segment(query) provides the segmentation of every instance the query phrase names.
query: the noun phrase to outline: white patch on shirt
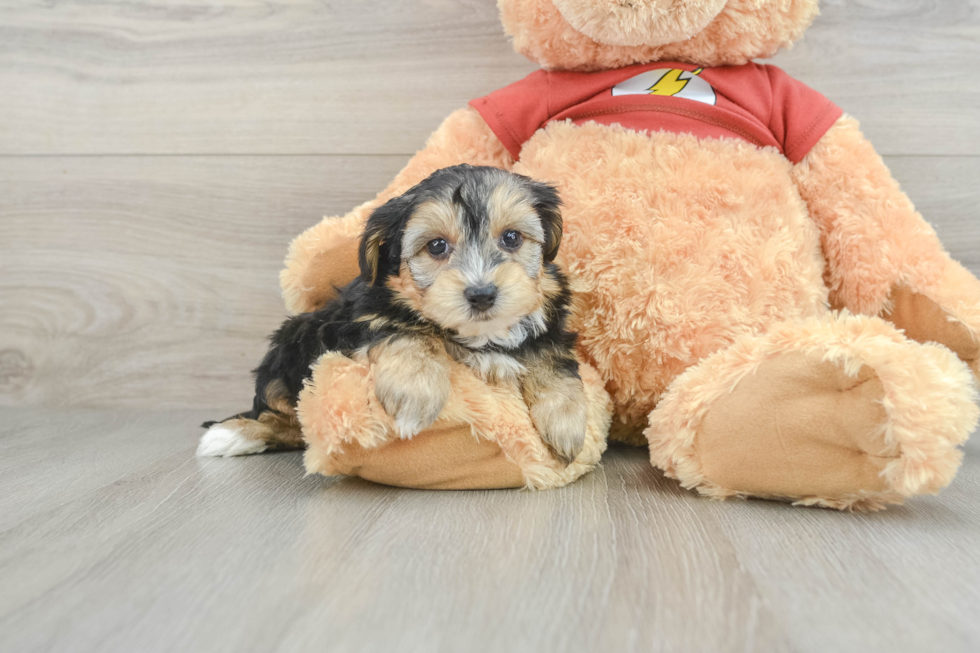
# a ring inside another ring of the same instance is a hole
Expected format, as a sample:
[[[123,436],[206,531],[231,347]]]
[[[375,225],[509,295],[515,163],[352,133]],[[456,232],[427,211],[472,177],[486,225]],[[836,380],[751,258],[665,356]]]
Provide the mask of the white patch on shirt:
[[[716,93],[709,83],[698,76],[704,69],[699,68],[694,71],[687,71],[676,69],[663,68],[644,72],[618,84],[612,88],[612,96],[635,95],[651,95],[675,97],[691,100],[711,105],[716,105],[717,101]]]

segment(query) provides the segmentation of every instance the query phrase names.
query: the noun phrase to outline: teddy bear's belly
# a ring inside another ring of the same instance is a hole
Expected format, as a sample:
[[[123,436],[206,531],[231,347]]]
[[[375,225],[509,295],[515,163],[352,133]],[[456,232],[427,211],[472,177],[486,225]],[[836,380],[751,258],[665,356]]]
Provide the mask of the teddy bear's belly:
[[[621,418],[641,425],[671,380],[683,370],[747,332],[760,332],[776,321],[818,314],[826,309],[827,292],[822,280],[823,262],[817,230],[791,180],[791,164],[777,152],[734,140],[701,140],[689,135],[632,132],[615,125],[555,123],[540,131],[525,145],[515,171],[558,184],[563,197],[565,228],[560,260],[570,272],[576,294],[575,324],[583,354],[605,377]]]

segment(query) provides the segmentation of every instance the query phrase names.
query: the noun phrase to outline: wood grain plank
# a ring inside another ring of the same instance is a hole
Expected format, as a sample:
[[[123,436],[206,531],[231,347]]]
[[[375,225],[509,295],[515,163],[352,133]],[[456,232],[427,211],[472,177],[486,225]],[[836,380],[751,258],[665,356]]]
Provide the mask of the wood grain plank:
[[[158,414],[148,417],[134,411],[118,412],[75,410],[69,414],[28,408],[0,408],[0,531],[9,529],[29,518],[49,511],[127,477],[139,477],[140,471],[175,453],[184,456],[203,430],[196,428],[203,420],[216,417],[212,410],[183,411],[178,416]]]
[[[973,650],[980,646],[980,623],[964,617],[963,608],[974,610],[980,603],[980,550],[976,545],[980,514],[975,503],[980,487],[980,446],[975,433],[955,482],[936,497],[917,497],[901,507],[859,517],[827,511],[787,510],[779,505],[753,501],[749,520],[726,504],[714,504],[706,509],[739,554],[739,558],[782,627],[793,634],[793,641],[801,651],[856,650]],[[760,537],[752,522],[765,517],[782,535]]]
[[[389,489],[356,480],[333,481],[302,476],[297,453],[228,460],[194,460],[187,447],[95,492],[67,497],[66,503],[0,533],[0,569],[10,589],[0,606],[0,645],[6,650],[56,649],[70,641],[74,650],[209,651],[309,650],[325,644],[335,651],[487,650],[494,651],[691,650],[701,645],[716,651],[790,650],[787,641],[714,525],[695,518],[701,501],[654,474],[641,450],[615,451],[603,470],[561,492],[417,492]],[[148,414],[134,419],[134,427],[158,428],[168,420],[180,442],[186,417]],[[71,474],[81,462],[66,458],[60,474]]]
[[[980,561],[973,543],[980,534],[980,447],[970,442],[961,476],[938,498],[915,498],[908,506],[873,515],[850,514],[760,501],[716,503],[683,490],[651,468],[642,449],[612,448],[597,471],[559,491],[426,492],[391,489],[358,480],[302,477],[299,453],[202,460],[192,458],[197,416],[182,412],[49,412],[47,429],[36,429],[36,411],[6,408],[1,415],[11,430],[31,430],[35,441],[21,440],[4,452],[24,462],[41,450],[62,452],[38,470],[34,484],[51,483],[43,508],[0,532],[0,649],[100,651],[435,651],[828,651],[974,651],[980,643],[980,628],[972,617],[980,598]],[[127,428],[135,441],[149,431],[172,441],[148,462],[133,447],[115,454],[136,464],[116,479],[118,464],[94,465],[87,451],[114,448]],[[83,488],[57,482],[86,475],[95,468],[101,486]],[[0,492],[20,485],[0,474]],[[77,428],[82,437],[65,439],[58,434]]]
[[[264,354],[265,338],[285,317],[276,280],[289,240],[326,213],[341,213],[376,194],[405,162],[402,157],[311,157],[153,158],[127,157],[112,159],[0,159],[0,403],[45,403],[83,405],[223,406],[230,411],[250,402],[250,370]]]
[[[231,0],[174,4],[166,0],[25,3],[0,8],[0,87],[10,89],[0,107],[0,154],[64,153],[411,153],[418,149],[446,115],[471,99],[526,75],[536,67],[512,52],[499,25],[495,3],[490,0],[377,0],[342,3]]]
[[[885,162],[904,191],[911,199],[922,216],[933,225],[939,237],[951,255],[976,274],[980,274],[980,187],[975,181],[980,178],[980,159],[963,157],[912,157],[885,157]]]
[[[0,87],[6,90],[0,109],[0,154],[169,153],[338,153],[406,154],[415,151],[449,111],[522,77],[536,67],[512,51],[499,25],[494,0],[378,0],[338,3],[280,0],[200,0],[175,4],[164,0],[61,0],[57,2],[21,2],[0,6]],[[903,0],[899,2],[826,0],[820,17],[796,49],[779,54],[774,61],[860,118],[876,146],[885,154],[980,155],[980,86],[969,81],[980,58],[980,13],[978,0]]]
[[[824,94],[862,122],[862,129],[883,155],[915,154],[971,155],[980,152],[980,85],[969,81],[970,73],[980,62],[980,2],[973,0],[821,0],[821,14],[801,42],[772,61],[795,77]]]
[[[250,370],[264,354],[264,338],[285,318],[276,279],[289,240],[324,214],[341,214],[382,188],[405,161],[396,157],[115,157],[0,159],[0,358],[0,404],[186,407],[217,406],[234,413],[250,402]],[[900,157],[888,159],[908,193],[935,225],[954,257],[980,272],[980,235],[975,208],[980,204],[980,158]]]

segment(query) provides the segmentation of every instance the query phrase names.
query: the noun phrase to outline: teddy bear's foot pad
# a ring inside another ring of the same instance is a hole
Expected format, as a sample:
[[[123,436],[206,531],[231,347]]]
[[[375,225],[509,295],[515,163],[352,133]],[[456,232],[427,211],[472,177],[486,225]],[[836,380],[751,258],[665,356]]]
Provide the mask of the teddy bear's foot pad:
[[[714,497],[755,496],[844,509],[877,509],[915,495],[936,493],[951,482],[963,456],[959,448],[976,426],[979,414],[972,370],[949,349],[934,343],[921,344],[910,340],[883,319],[842,313],[782,323],[761,336],[745,336],[680,375],[652,413],[646,435],[650,443],[651,461],[685,486]]]
[[[932,299],[923,294],[916,293],[906,286],[898,286],[892,292],[889,298],[889,308],[882,317],[904,331],[907,337],[918,342],[936,342],[945,346],[955,353],[976,372],[980,361],[980,340],[966,324],[953,318],[950,313]]]
[[[694,444],[705,477],[713,484],[745,494],[791,498],[811,496],[832,497],[855,496],[866,492],[881,493],[890,490],[881,471],[899,453],[883,441],[887,418],[883,404],[884,387],[872,368],[863,365],[853,377],[837,363],[823,361],[817,356],[792,351],[763,362],[753,374],[741,380],[734,390],[716,401],[701,422]]]

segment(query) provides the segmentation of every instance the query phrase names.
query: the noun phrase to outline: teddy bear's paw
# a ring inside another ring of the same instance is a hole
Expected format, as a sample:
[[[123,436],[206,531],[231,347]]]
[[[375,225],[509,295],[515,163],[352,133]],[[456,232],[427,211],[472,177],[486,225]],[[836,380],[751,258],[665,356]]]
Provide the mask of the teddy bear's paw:
[[[959,448],[977,424],[976,392],[970,369],[948,349],[935,343],[921,344],[910,340],[879,318],[850,315],[830,315],[801,322],[782,323],[761,337],[747,336],[679,376],[651,415],[647,432],[652,462],[687,487],[714,497],[755,496],[844,509],[878,509],[916,495],[936,493],[951,482],[963,457]]]
[[[956,318],[952,312],[933,299],[924,294],[917,293],[907,286],[895,286],[889,297],[887,310],[883,313],[882,317],[904,331],[907,337],[918,342],[936,342],[943,345],[952,351],[976,373],[980,371],[980,336],[963,321]]]
[[[790,352],[764,361],[753,374],[741,380],[732,392],[718,399],[707,411],[697,432],[696,445],[703,474],[713,485],[741,495],[794,498],[819,496],[832,501],[874,493],[892,494],[882,474],[887,464],[898,457],[898,447],[889,445],[884,439],[887,417],[883,404],[884,387],[873,369],[865,365],[848,375],[843,365],[799,352]]]

